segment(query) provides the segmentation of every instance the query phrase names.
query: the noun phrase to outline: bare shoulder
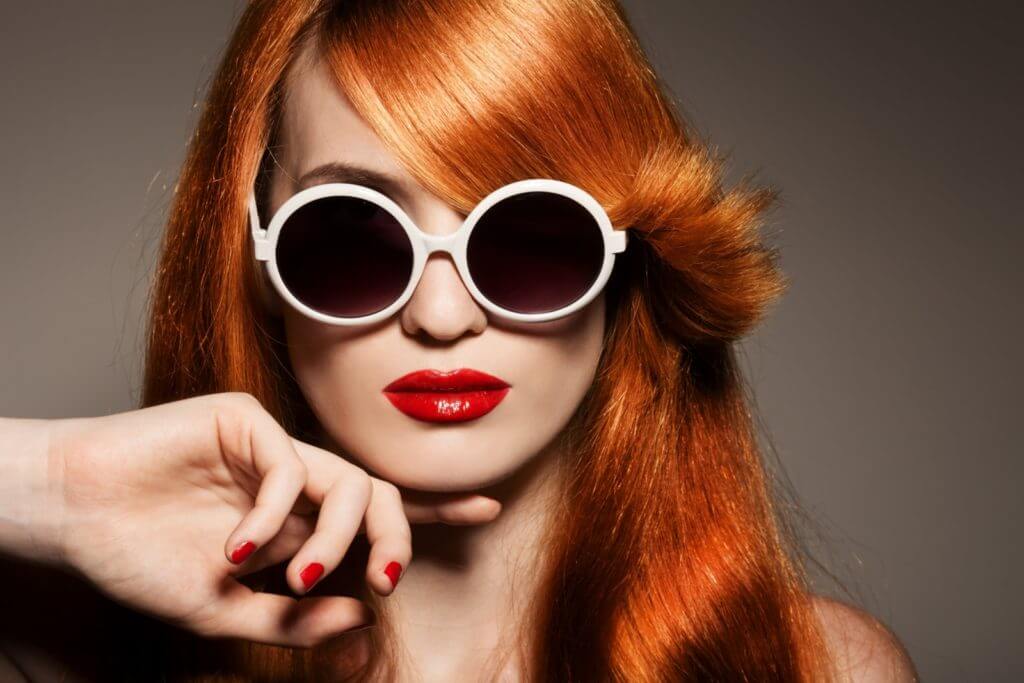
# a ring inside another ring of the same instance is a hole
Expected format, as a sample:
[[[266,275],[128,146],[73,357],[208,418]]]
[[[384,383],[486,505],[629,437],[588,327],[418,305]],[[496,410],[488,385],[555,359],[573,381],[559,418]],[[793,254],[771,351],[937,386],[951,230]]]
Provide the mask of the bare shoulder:
[[[815,595],[813,602],[829,648],[835,660],[841,681],[853,683],[914,683],[920,679],[906,649],[893,632],[870,614],[858,608],[839,601]]]

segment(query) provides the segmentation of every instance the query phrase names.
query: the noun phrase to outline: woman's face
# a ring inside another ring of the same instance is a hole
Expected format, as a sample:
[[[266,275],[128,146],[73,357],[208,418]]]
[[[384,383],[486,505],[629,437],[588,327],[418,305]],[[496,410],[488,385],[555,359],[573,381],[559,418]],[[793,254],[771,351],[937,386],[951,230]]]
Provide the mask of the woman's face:
[[[354,328],[333,326],[307,318],[284,302],[280,304],[291,362],[300,387],[330,440],[348,457],[377,476],[404,487],[434,491],[464,491],[486,486],[508,477],[541,452],[566,425],[593,380],[603,344],[605,295],[569,317],[543,323],[512,324],[495,320],[473,299],[448,255],[438,252],[431,255],[412,297],[398,313],[383,322]],[[271,213],[297,191],[329,180],[313,179],[300,185],[297,181],[311,170],[333,161],[360,167],[393,177],[399,189],[391,196],[425,233],[441,235],[456,232],[464,216],[414,182],[350,105],[319,59],[291,74],[271,195]],[[431,369],[445,372],[462,368],[475,369],[504,380],[510,387],[495,408],[476,418],[440,422],[412,416],[396,407],[383,388],[409,372]]]

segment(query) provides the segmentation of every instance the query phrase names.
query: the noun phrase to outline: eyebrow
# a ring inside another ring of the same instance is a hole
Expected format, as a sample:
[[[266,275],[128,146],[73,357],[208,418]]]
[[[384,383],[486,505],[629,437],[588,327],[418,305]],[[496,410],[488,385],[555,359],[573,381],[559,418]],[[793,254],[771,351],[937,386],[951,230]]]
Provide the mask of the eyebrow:
[[[392,175],[346,162],[334,161],[320,165],[305,173],[296,181],[299,190],[323,183],[352,183],[371,187],[387,195],[393,199],[397,196],[408,200],[409,195],[402,181]]]

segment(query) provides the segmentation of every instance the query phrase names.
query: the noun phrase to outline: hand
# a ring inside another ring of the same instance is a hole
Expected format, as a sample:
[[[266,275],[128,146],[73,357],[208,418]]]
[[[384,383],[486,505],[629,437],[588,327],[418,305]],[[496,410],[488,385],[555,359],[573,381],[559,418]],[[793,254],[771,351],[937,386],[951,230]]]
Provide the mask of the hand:
[[[384,568],[394,561],[407,568],[412,553],[410,523],[484,524],[500,512],[499,502],[479,495],[439,494],[427,503],[404,503],[398,489],[332,453],[290,437],[254,397],[240,392],[207,395],[108,416],[52,421],[48,471],[60,473],[57,500],[52,501],[63,561],[115,600],[208,637],[234,637],[292,647],[308,647],[372,620],[372,612],[362,601],[346,596],[291,597],[253,591],[235,578],[293,557],[286,570],[287,584],[300,595],[319,577],[313,563],[321,564],[320,578],[338,566],[356,533],[366,533],[371,545],[366,577],[371,587],[383,596],[394,590]],[[255,547],[245,560],[243,546],[248,541]]]

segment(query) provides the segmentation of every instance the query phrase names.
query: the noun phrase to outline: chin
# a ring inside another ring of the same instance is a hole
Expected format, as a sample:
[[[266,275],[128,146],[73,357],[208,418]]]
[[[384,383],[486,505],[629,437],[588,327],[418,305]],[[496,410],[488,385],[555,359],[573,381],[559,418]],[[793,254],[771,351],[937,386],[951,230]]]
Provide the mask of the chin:
[[[421,449],[414,462],[407,461],[365,462],[365,466],[380,478],[404,488],[423,491],[452,493],[477,490],[497,483],[513,475],[525,463],[497,461],[487,451],[434,453]]]
[[[455,424],[439,425],[416,421],[398,414],[367,412],[357,415],[348,414],[349,419],[326,424],[335,446],[355,464],[365,469],[372,475],[403,488],[434,492],[469,492],[495,485],[523,471],[525,467],[546,452],[550,442],[564,426],[569,416],[539,415],[534,411],[501,415],[500,408],[482,419]]]

